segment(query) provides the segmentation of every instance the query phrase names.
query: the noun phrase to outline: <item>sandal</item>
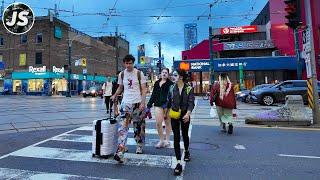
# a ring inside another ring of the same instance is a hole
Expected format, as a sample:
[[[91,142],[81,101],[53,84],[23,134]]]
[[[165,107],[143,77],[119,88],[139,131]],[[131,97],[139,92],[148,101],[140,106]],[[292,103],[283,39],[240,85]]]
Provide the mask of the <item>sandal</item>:
[[[182,171],[182,166],[179,162],[176,166],[176,168],[174,170],[174,175],[178,176],[181,175]]]

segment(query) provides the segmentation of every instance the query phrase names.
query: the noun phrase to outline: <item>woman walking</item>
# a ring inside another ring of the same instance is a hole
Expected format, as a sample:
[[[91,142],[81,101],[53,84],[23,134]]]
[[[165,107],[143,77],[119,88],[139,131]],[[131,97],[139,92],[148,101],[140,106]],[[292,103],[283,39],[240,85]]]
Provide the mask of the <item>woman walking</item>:
[[[174,136],[174,148],[177,161],[177,164],[174,170],[174,175],[180,175],[182,172],[181,158],[180,143],[180,125],[181,129],[184,143],[184,161],[190,161],[189,142],[189,137],[188,133],[190,122],[190,115],[195,105],[194,103],[195,99],[192,87],[186,83],[187,76],[186,72],[182,70],[178,70],[173,72],[173,76],[175,84],[171,86],[170,90],[168,94],[168,101],[167,108],[171,110],[169,110],[169,115],[171,119],[171,123],[172,129]]]
[[[159,148],[161,148],[170,146],[170,138],[171,128],[170,119],[167,118],[166,113],[167,98],[170,86],[174,84],[173,83],[172,81],[168,79],[169,75],[169,69],[166,68],[162,70],[161,74],[161,78],[157,81],[155,83],[152,93],[151,97],[147,105],[148,109],[150,109],[154,103],[155,108],[156,120],[156,126],[160,140],[156,146],[154,147]],[[163,129],[162,124],[164,120],[165,121],[166,137],[164,141],[163,133]]]
[[[232,121],[233,117],[232,110],[237,108],[236,107],[236,103],[234,91],[232,84],[229,78],[226,73],[223,73],[219,75],[219,79],[218,83],[217,80],[212,87],[210,97],[210,103],[211,107],[215,102],[217,112],[222,129],[222,132],[228,132],[228,134],[232,134],[233,132],[233,126]],[[228,131],[226,130],[226,126],[228,123]]]

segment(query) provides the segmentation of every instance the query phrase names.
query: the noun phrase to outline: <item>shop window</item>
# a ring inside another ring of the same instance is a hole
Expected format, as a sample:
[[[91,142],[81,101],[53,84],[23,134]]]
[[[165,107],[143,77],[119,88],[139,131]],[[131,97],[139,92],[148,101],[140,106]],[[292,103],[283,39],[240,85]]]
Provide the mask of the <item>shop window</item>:
[[[56,94],[63,91],[67,91],[67,80],[65,79],[54,79],[52,82],[52,87],[54,87],[54,89],[53,90],[55,94]]]
[[[41,52],[37,52],[36,54],[36,58],[35,56],[36,60],[35,64],[42,64],[42,53]]]
[[[22,81],[20,80],[14,80],[13,83],[13,92],[21,92],[22,88]]]
[[[44,84],[44,80],[42,79],[32,79],[28,80],[28,92],[42,92],[43,90]]]
[[[20,38],[20,43],[23,44],[27,43],[27,35],[21,35]]]
[[[3,46],[4,44],[4,39],[1,35],[0,40],[0,46]]]
[[[36,36],[36,43],[42,43],[43,38],[41,37],[43,37],[42,34],[43,33],[38,33]]]
[[[0,92],[3,92],[4,88],[4,81],[2,80],[0,80]]]

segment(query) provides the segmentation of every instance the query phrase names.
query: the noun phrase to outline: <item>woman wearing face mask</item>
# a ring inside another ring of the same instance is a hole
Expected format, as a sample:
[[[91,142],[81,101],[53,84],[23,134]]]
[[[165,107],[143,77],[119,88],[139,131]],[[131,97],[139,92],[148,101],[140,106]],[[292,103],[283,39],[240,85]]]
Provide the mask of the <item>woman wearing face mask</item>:
[[[173,72],[173,76],[175,83],[170,89],[168,96],[168,101],[167,108],[170,109],[169,114],[171,121],[172,130],[174,135],[174,146],[177,163],[176,167],[174,170],[174,175],[180,175],[182,171],[181,159],[180,142],[180,125],[181,129],[184,143],[184,161],[190,161],[189,142],[189,137],[188,133],[190,122],[190,115],[195,105],[194,103],[195,99],[192,87],[186,83],[187,76],[186,72],[182,70],[178,70]]]
[[[154,147],[158,148],[169,147],[170,145],[170,139],[171,127],[170,120],[167,118],[166,113],[166,108],[168,92],[170,87],[173,83],[172,81],[168,79],[169,75],[169,69],[166,68],[162,70],[161,74],[161,78],[157,81],[155,83],[151,97],[147,105],[148,109],[150,109],[154,103],[155,108],[156,120],[156,126],[160,140],[156,146]],[[165,119],[166,138],[164,141],[162,123]]]
[[[234,93],[234,89],[231,82],[230,82],[229,78],[226,73],[223,73],[219,75],[219,79],[218,83],[217,80],[212,87],[210,98],[210,103],[212,107],[214,101],[216,106],[217,112],[222,129],[222,132],[228,132],[229,135],[233,133],[233,129],[232,118],[233,120],[232,114],[232,110],[237,108],[236,107],[236,102]],[[226,124],[228,124],[228,131],[226,129]]]

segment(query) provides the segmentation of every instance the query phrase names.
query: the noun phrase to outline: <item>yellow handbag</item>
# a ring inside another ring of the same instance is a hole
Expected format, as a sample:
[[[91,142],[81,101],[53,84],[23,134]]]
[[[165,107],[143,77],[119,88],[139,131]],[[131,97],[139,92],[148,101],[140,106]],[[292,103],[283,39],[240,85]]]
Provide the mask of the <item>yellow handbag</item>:
[[[181,115],[181,109],[178,110],[180,111],[175,111],[171,108],[170,107],[169,113],[169,117],[172,119],[179,119]]]

